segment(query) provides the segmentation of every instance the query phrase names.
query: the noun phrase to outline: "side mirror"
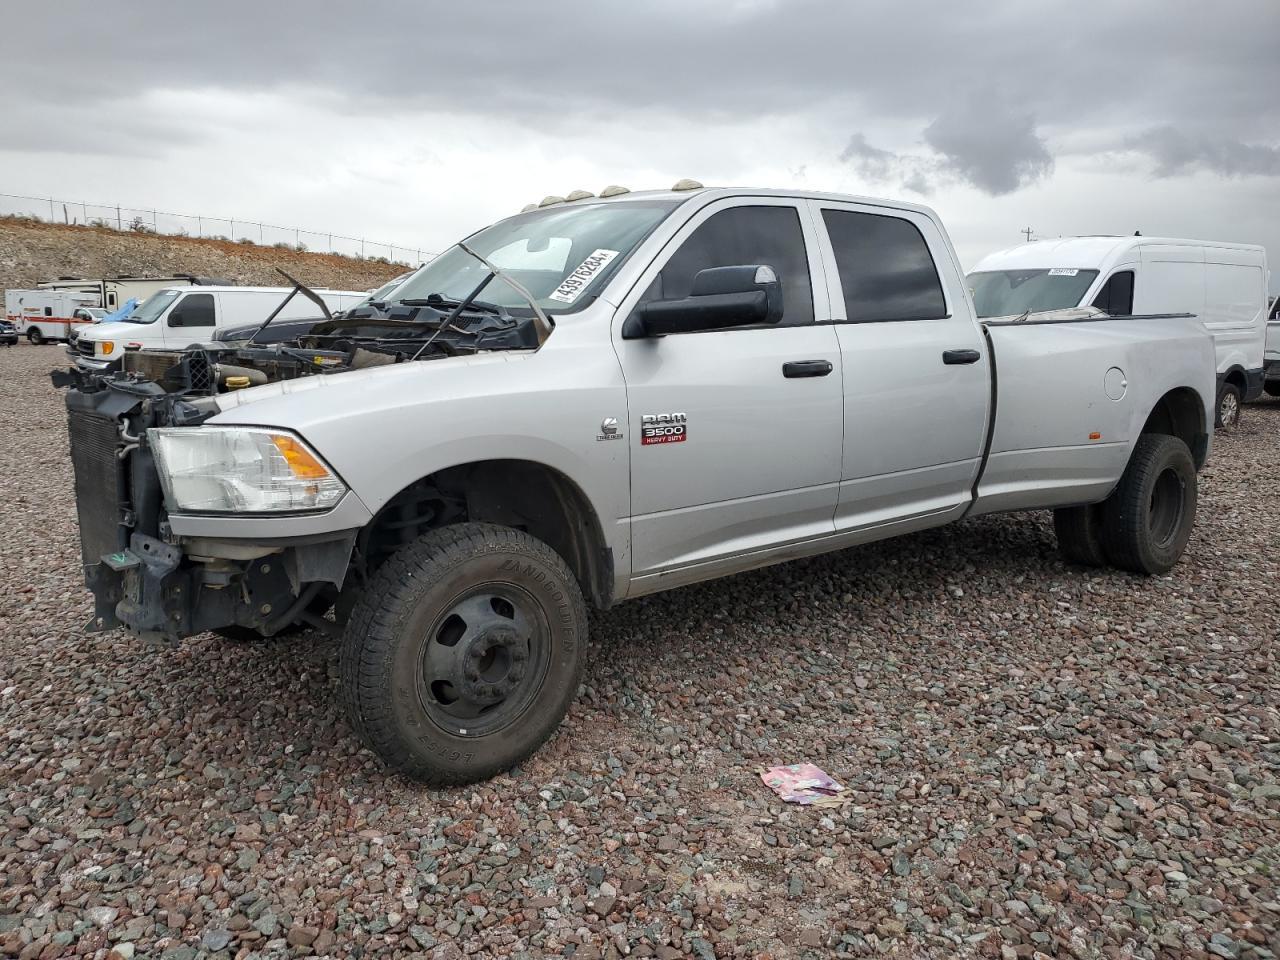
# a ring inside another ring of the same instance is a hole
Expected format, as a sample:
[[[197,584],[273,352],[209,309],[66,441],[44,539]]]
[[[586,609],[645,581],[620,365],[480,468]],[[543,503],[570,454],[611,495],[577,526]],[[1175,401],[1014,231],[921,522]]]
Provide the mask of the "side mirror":
[[[174,310],[169,315],[167,323],[171,327],[180,327],[186,325],[181,310]]]
[[[689,297],[679,299],[651,301],[638,305],[624,323],[621,334],[625,340],[672,334],[779,322],[783,315],[783,299],[781,283],[772,267],[765,265],[738,265],[704,269],[695,275]]]

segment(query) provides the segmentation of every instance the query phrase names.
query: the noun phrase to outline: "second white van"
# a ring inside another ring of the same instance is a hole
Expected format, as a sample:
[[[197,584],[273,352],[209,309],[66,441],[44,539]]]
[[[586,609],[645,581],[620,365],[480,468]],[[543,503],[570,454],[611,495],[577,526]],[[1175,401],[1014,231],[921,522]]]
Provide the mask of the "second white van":
[[[1128,237],[1094,236],[1030,242],[988,255],[967,276],[979,317],[994,317],[1090,305],[1115,316],[1190,312],[1200,318],[1214,339],[1217,377],[1217,426],[1232,427],[1238,419],[1241,404],[1262,394],[1268,281],[1265,248],[1256,245],[1136,236]]]
[[[74,360],[82,369],[105,369],[127,350],[164,348],[181,349],[197,342],[210,341],[218,330],[263,321],[273,312],[290,292],[291,288],[221,286],[168,287],[150,295],[125,321],[98,324],[86,329],[76,338]],[[349,308],[365,297],[366,292],[322,289],[315,291],[325,302],[331,312]],[[305,297],[294,296],[280,313],[278,319],[285,320],[319,316],[319,309]]]

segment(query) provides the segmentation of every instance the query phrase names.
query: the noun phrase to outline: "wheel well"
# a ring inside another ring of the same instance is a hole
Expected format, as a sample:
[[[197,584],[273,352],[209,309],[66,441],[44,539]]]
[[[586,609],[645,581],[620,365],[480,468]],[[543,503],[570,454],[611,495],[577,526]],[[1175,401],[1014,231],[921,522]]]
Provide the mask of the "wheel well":
[[[1238,367],[1232,367],[1224,378],[1224,383],[1230,383],[1237,387],[1243,395],[1247,388],[1247,379],[1242,368]]]
[[[1171,435],[1183,440],[1191,451],[1198,470],[1203,466],[1207,456],[1208,442],[1203,401],[1193,388],[1181,387],[1168,392],[1157,402],[1142,429],[1143,434],[1149,433]]]
[[[612,598],[612,556],[606,547],[598,518],[583,492],[567,476],[543,464],[521,460],[488,460],[450,467],[416,481],[397,493],[361,532],[357,540],[356,563],[367,576],[398,549],[432,528],[460,522],[488,522],[523,530],[547,544],[563,558],[577,578],[585,596],[599,609],[610,605]]]

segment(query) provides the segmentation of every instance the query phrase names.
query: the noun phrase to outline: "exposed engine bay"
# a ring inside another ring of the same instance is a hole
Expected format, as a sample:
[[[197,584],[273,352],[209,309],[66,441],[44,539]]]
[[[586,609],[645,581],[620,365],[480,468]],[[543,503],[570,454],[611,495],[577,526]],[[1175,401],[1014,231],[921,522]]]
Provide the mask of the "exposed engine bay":
[[[459,312],[457,305],[444,301],[366,306],[345,317],[320,321],[309,333],[285,343],[258,344],[247,342],[195,344],[183,350],[127,351],[120,360],[117,376],[135,382],[149,381],[162,386],[165,392],[195,397],[278,381],[385,365],[499,350],[534,350],[542,343],[536,316],[514,316],[510,310],[473,302]]]
[[[253,340],[283,308],[284,302],[247,340],[194,344],[184,350],[136,350],[126,352],[112,369],[54,371],[53,384],[66,388],[70,438],[86,582],[96,597],[91,631],[124,626],[146,638],[172,640],[208,629],[244,629],[268,636],[302,620],[322,629],[333,628],[321,615],[332,605],[354,564],[357,575],[389,548],[380,543],[357,544],[357,532],[252,547],[215,540],[174,537],[149,430],[198,426],[220,411],[217,395],[271,382],[493,351],[537,349],[551,331],[551,322],[532,299],[527,312],[475,300],[485,283],[457,302],[434,294],[421,300],[371,303],[335,319],[315,294],[296,281],[288,299],[299,293],[318,303],[327,316],[306,333],[286,342],[259,344]],[[438,512],[449,499],[436,493],[429,509]],[[495,267],[484,283],[501,273]]]

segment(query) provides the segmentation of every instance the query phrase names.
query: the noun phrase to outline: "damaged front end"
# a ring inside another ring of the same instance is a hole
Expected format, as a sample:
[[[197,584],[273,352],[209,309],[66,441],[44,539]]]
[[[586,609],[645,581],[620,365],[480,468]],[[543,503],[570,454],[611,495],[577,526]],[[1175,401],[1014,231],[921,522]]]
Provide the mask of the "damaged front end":
[[[316,623],[343,584],[356,532],[306,538],[242,541],[176,535],[171,527],[149,429],[198,426],[218,411],[214,397],[167,391],[165,385],[130,372],[105,374],[74,371],[54,373],[54,384],[67,387],[68,422],[85,580],[96,601],[91,632],[123,627],[147,639],[172,641],[210,630],[238,627],[269,636],[302,619]],[[208,360],[196,352],[168,370],[168,380],[190,375]],[[213,377],[211,369],[197,374]]]
[[[265,461],[295,471],[298,464],[321,473],[289,477],[305,490],[320,486],[307,480],[328,470],[299,436],[269,428],[201,426],[225,406],[224,394],[274,382],[493,351],[538,349],[551,331],[551,321],[524,288],[482,257],[459,244],[487,273],[470,295],[455,301],[441,295],[367,307],[341,318],[330,317],[322,299],[296,281],[288,297],[245,341],[193,345],[183,350],[127,351],[111,370],[54,372],[54,385],[69,388],[66,400],[85,578],[96,600],[90,631],[123,627],[145,638],[172,641],[206,631],[238,628],[269,636],[302,620],[327,631],[336,627],[323,616],[337,601],[339,617],[344,613],[341,592],[351,568],[363,577],[370,546],[357,547],[358,536],[372,517],[334,473],[326,476],[341,492],[326,502],[276,504],[267,496],[245,503],[236,450],[206,462],[205,487],[233,493],[235,502],[172,498],[175,473],[160,461],[168,447],[187,448],[202,434],[227,448],[232,431],[264,438]],[[317,303],[327,316],[304,335],[287,342],[260,344],[254,340],[292,297],[300,293]],[[475,299],[490,282],[500,277],[527,297],[529,310],[521,311]],[[325,518],[307,530],[306,516]]]

